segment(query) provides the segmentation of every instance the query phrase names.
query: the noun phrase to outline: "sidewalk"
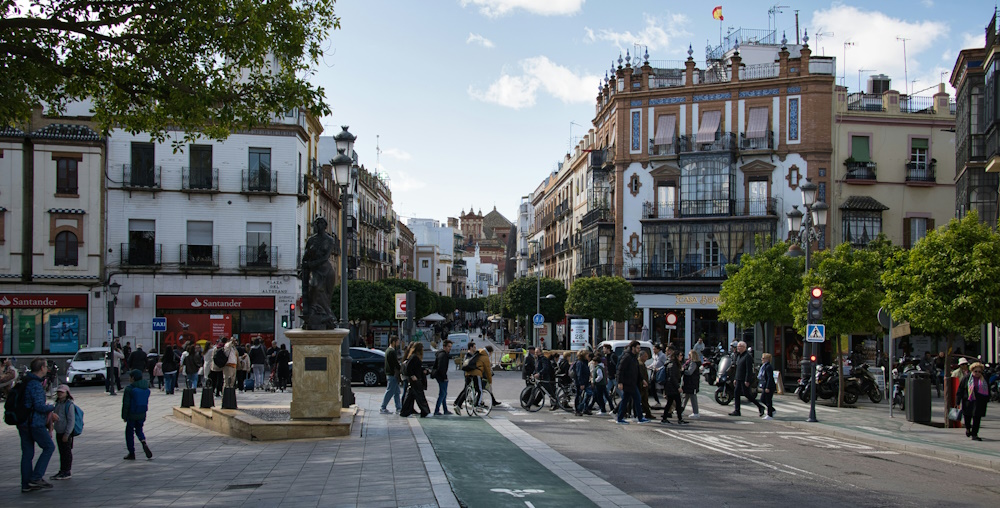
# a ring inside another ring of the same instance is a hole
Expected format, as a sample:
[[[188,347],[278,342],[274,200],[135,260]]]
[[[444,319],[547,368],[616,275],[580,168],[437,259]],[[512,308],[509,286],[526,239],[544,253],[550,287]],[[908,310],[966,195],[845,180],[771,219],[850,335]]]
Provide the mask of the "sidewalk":
[[[427,471],[417,439],[423,436],[404,418],[358,418],[351,438],[276,442],[248,442],[219,435],[172,418],[172,406],[180,404],[180,391],[169,397],[154,388],[144,432],[155,457],[151,460],[124,461],[124,425],[120,417],[121,396],[108,396],[101,387],[73,388],[76,403],[86,412],[84,432],[75,441],[73,479],[53,482],[55,488],[26,493],[20,493],[20,445],[16,428],[0,425],[0,491],[9,504],[21,506],[50,506],[70,498],[77,507],[130,506],[343,506],[376,507],[417,506],[459,506],[441,470]],[[257,393],[237,394],[240,408],[290,403],[291,393]],[[356,402],[370,415],[377,414],[381,398],[359,392]],[[59,471],[58,451],[49,462],[46,478]]]
[[[837,408],[826,401],[817,401],[816,414],[818,422],[810,423],[805,421],[808,416],[809,404],[801,402],[795,395],[790,394],[775,396],[776,420],[797,428],[851,440],[896,451],[903,452],[1000,471],[1000,419],[999,408],[988,408],[986,417],[982,419],[979,434],[984,440],[978,443],[967,438],[963,428],[942,428],[907,421],[905,411],[894,409],[890,419],[888,401],[876,404],[861,400],[855,408]],[[932,421],[939,424],[943,421],[944,401],[940,398],[932,398]]]

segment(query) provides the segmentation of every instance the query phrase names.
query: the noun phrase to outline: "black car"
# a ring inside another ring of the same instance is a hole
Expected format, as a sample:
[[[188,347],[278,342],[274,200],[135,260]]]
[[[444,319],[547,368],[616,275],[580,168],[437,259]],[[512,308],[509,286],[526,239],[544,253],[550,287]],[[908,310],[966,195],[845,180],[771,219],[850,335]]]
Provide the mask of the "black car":
[[[352,372],[351,377],[352,383],[362,383],[366,386],[386,385],[385,364],[385,353],[381,350],[356,347],[350,347],[350,353],[352,366],[351,370]]]

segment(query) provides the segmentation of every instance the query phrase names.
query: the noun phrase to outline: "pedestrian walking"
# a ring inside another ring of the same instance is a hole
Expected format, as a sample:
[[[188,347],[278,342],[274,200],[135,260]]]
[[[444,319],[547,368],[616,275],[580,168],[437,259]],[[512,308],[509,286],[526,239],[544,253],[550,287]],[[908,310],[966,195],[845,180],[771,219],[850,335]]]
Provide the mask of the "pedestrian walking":
[[[645,351],[641,351],[638,359],[639,379],[647,383],[638,385],[641,405],[641,412],[646,419],[653,419],[652,410],[649,403],[649,393],[651,386],[655,392],[655,385],[651,384],[651,380],[648,369],[645,364],[649,359],[649,354]]]
[[[275,354],[276,372],[278,383],[278,387],[283,393],[286,388],[291,375],[290,367],[291,357],[289,352],[285,344],[281,344]]]
[[[604,356],[606,363],[606,373],[608,377],[608,390],[606,394],[609,405],[612,400],[612,391],[617,389],[617,385],[616,378],[617,378],[619,358],[614,353],[612,348],[608,343],[604,347]]]
[[[577,390],[575,403],[577,416],[593,414],[590,408],[593,401],[593,395],[592,376],[590,368],[590,353],[584,350],[578,352],[577,359],[573,366],[575,382],[577,386]]]
[[[73,398],[67,385],[61,383],[56,390],[57,397],[53,413],[58,417],[53,426],[60,459],[60,470],[49,478],[53,480],[66,480],[72,477],[71,473],[73,456],[72,451],[74,439],[73,433],[76,425],[76,413]],[[141,351],[141,348],[136,350]]]
[[[232,336],[225,344],[224,349],[226,356],[226,362],[222,369],[225,388],[232,388],[236,386],[236,374],[239,362],[238,354],[236,346],[237,338]]]
[[[204,357],[204,362],[203,373],[207,375],[209,383],[205,385],[206,389],[212,389],[215,396],[220,396],[222,389],[222,367],[216,364],[215,359],[216,354],[222,346],[222,339],[213,344],[211,348],[207,351]]]
[[[162,371],[164,382],[164,391],[166,395],[170,395],[174,394],[178,371],[177,359],[174,352],[173,346],[169,345],[165,347],[162,359]]]
[[[661,418],[661,423],[670,423],[669,416],[673,407],[677,412],[678,424],[685,424],[687,423],[682,416],[683,409],[681,401],[682,388],[681,385],[681,363],[680,352],[671,349],[668,361],[665,367],[666,374],[664,391],[666,399],[666,403],[663,414]]]
[[[134,438],[138,437],[147,459],[152,459],[152,453],[146,442],[143,427],[148,409],[148,403],[150,394],[149,383],[143,379],[141,370],[135,369],[130,372],[132,383],[123,391],[122,408],[122,418],[126,425],[125,436],[128,453],[123,460],[135,460]]]
[[[687,361],[682,365],[682,388],[683,398],[681,406],[682,412],[687,406],[690,400],[692,411],[690,419],[699,419],[697,396],[700,388],[700,365],[701,359],[697,350],[692,349],[689,353]]]
[[[117,390],[121,390],[119,374],[119,370],[121,365],[124,360],[124,355],[115,341],[110,348],[105,360],[105,364],[107,369],[106,380],[106,391],[111,395],[115,395]]]
[[[526,386],[530,384],[530,380],[534,375],[536,366],[535,348],[530,346],[525,349],[522,370],[522,378],[525,382]]]
[[[431,377],[437,381],[439,390],[433,414],[436,416],[453,414],[447,408],[448,371],[451,360],[450,353],[453,342],[446,339],[443,343],[442,348],[435,353],[435,359],[434,366],[431,373]]]
[[[200,346],[189,345],[187,355],[184,360],[183,365],[185,373],[186,388],[190,389],[196,389],[198,385],[198,378],[204,361],[200,351]]]
[[[266,366],[266,355],[261,338],[257,336],[254,340],[249,352],[252,373],[254,380],[254,386],[257,387],[263,386],[264,380],[264,373]]]
[[[404,368],[404,374],[407,378],[409,382],[409,386],[403,401],[400,416],[407,417],[414,413],[414,401],[419,408],[421,418],[426,417],[430,412],[425,396],[425,392],[427,385],[426,377],[427,371],[422,367],[423,345],[421,342],[414,342]]]
[[[145,369],[148,354],[144,352],[142,344],[137,344],[136,349],[130,353],[122,352],[126,357],[129,368]]]
[[[757,407],[762,418],[765,414],[765,408],[760,402],[756,400],[755,388],[750,385],[753,378],[752,368],[753,360],[751,355],[747,350],[747,345],[743,340],[736,343],[736,356],[735,358],[736,370],[734,378],[735,388],[735,410],[728,415],[731,416],[741,416],[740,407],[741,397],[745,397]]]
[[[960,380],[957,397],[960,402],[967,436],[976,441],[982,441],[978,434],[982,417],[986,416],[986,407],[990,397],[990,392],[987,380],[983,378],[984,365],[978,361],[969,366],[970,373]]]
[[[771,362],[773,356],[769,353],[762,353],[762,364],[759,370],[758,377],[759,386],[762,390],[761,401],[766,408],[766,415],[762,417],[766,420],[772,419],[775,411],[773,404],[773,396],[776,389],[776,384],[774,378],[774,371]]]
[[[628,424],[625,415],[630,402],[639,424],[650,421],[641,415],[641,405],[639,391],[640,383],[649,383],[639,378],[638,356],[640,346],[638,341],[633,340],[628,345],[618,365],[617,382],[617,387],[622,393],[622,398],[618,410],[616,422],[620,424]]]
[[[387,407],[390,398],[393,400],[397,414],[401,410],[399,385],[400,365],[397,349],[399,344],[399,339],[395,336],[391,336],[389,340],[389,346],[385,351],[384,369],[387,382],[386,389],[380,409],[380,414],[390,414]]]
[[[657,392],[664,389],[664,374],[662,374],[668,361],[668,356],[663,352],[661,344],[656,343],[653,347],[653,362],[651,370],[652,388],[652,393],[657,406],[661,405]]]
[[[42,386],[42,379],[48,374],[48,366],[45,358],[34,358],[29,365],[30,370],[25,376],[24,403],[29,412],[24,420],[16,423],[21,443],[21,463],[20,467],[22,492],[29,492],[44,488],[52,488],[51,484],[43,479],[50,459],[56,448],[47,427],[58,421],[58,416],[53,414],[54,406],[46,404],[45,392]],[[32,467],[36,444],[42,451]]]
[[[595,402],[602,415],[607,413],[605,398],[608,380],[603,358],[601,353],[595,353],[591,358],[589,365],[591,374],[592,391],[595,396],[590,406],[593,406]]]
[[[236,386],[243,392],[247,386],[245,382],[251,370],[251,363],[249,355],[244,347],[242,345],[237,347],[238,355],[238,364],[236,378]]]

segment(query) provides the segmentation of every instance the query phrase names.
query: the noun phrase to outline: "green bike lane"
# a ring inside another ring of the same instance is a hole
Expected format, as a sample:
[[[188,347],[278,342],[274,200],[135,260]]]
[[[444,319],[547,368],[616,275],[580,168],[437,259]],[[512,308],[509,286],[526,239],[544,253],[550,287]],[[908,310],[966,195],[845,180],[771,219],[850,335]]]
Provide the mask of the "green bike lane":
[[[426,435],[445,473],[455,495],[463,506],[488,507],[565,507],[584,508],[598,505],[559,476],[529,455],[516,444],[503,435],[483,418],[453,417],[420,419],[420,426]]]

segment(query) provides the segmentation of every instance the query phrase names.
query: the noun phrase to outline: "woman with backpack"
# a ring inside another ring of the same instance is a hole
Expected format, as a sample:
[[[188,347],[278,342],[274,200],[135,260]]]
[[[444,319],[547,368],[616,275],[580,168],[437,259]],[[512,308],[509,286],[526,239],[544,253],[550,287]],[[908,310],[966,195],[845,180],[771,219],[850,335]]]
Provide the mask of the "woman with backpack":
[[[59,417],[54,424],[54,429],[60,460],[60,469],[56,474],[50,477],[51,480],[65,480],[71,478],[71,470],[73,457],[72,452],[74,437],[73,433],[76,426],[76,410],[68,385],[62,384],[56,388],[57,399],[53,413]]]
[[[600,414],[606,414],[605,395],[606,393],[608,380],[606,372],[606,368],[602,355],[599,351],[592,356],[589,364],[594,397],[591,406],[595,401],[600,409]]]

